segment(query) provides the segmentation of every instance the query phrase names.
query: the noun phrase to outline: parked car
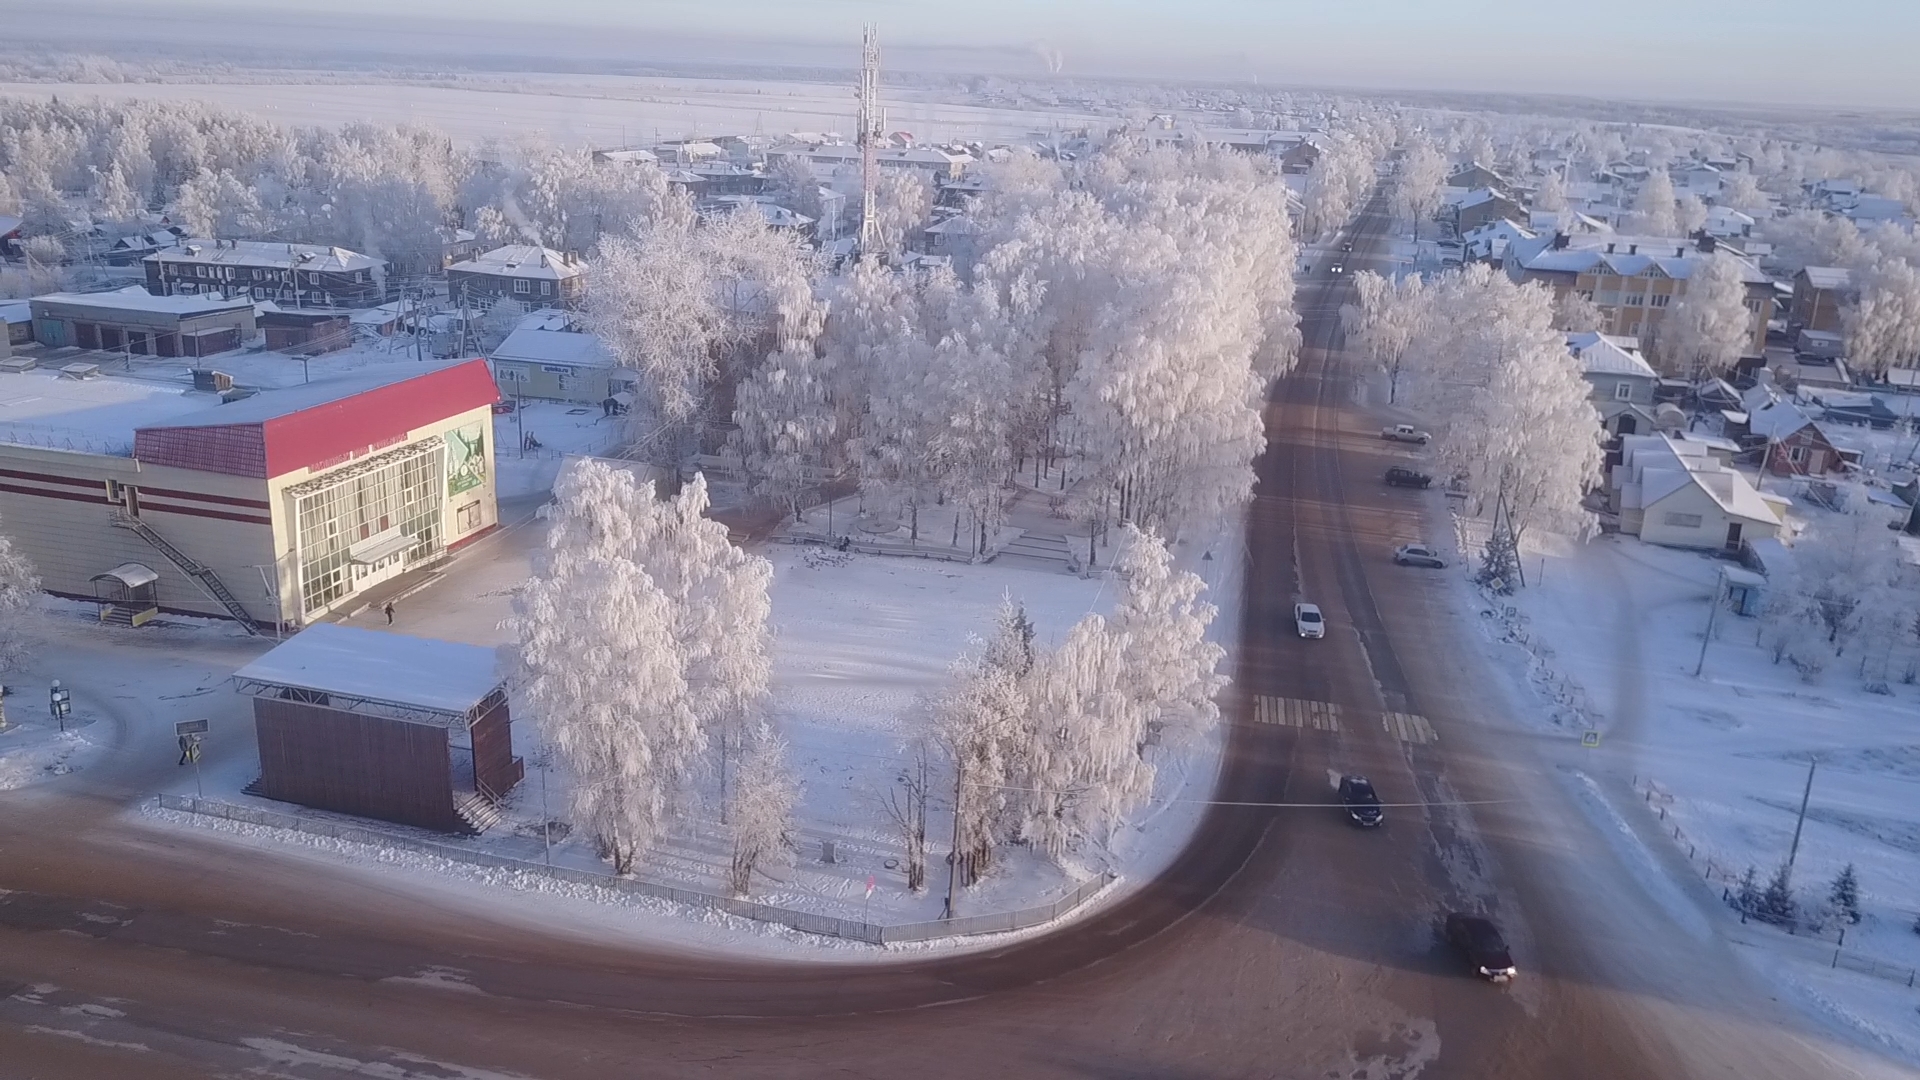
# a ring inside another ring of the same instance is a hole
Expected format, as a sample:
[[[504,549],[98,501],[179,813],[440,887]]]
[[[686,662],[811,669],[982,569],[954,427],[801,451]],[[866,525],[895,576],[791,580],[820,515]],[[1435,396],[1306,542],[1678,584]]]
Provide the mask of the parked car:
[[[1448,941],[1463,954],[1478,974],[1496,983],[1505,983],[1516,975],[1517,971],[1503,937],[1491,921],[1481,916],[1456,912],[1447,914],[1445,928]]]
[[[1379,798],[1369,779],[1356,775],[1346,775],[1341,777],[1338,788],[1339,797],[1350,819],[1355,823],[1364,827],[1376,827],[1384,821],[1384,815]]]
[[[1401,466],[1392,466],[1387,469],[1384,476],[1385,483],[1391,486],[1395,486],[1424,489],[1432,483],[1432,477],[1419,471]]]
[[[1431,437],[1429,433],[1418,430],[1410,424],[1399,424],[1381,430],[1381,437],[1386,440],[1416,443],[1424,445],[1430,442]]]
[[[1319,639],[1325,636],[1325,621],[1319,608],[1315,604],[1301,602],[1294,605],[1294,618],[1298,635],[1303,638]]]
[[[1395,564],[1406,566],[1414,566],[1438,569],[1446,568],[1445,559],[1428,546],[1417,544],[1407,544],[1396,548],[1394,555]]]

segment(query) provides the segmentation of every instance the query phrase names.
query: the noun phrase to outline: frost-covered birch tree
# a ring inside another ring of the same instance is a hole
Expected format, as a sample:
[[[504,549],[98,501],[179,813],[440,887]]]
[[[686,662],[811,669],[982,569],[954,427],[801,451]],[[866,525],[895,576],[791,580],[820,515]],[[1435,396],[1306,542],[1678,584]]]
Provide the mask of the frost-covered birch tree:
[[[1581,332],[1604,331],[1608,324],[1607,316],[1595,303],[1584,294],[1574,289],[1568,289],[1557,298],[1554,304],[1553,321],[1554,328],[1569,332]]]
[[[733,896],[747,897],[755,870],[763,870],[770,860],[784,860],[793,850],[791,811],[799,793],[786,764],[787,743],[763,720],[747,732],[737,779],[728,795],[727,828],[732,844],[728,883]]]
[[[1882,378],[1891,367],[1912,367],[1920,357],[1920,274],[1913,265],[1902,259],[1882,257],[1863,270],[1856,271],[1857,299],[1842,310],[1842,321],[1848,348],[1848,364],[1856,371]]]
[[[1031,694],[1035,679],[1029,628],[1023,629],[1024,615],[1010,604],[1003,606],[993,638],[954,663],[946,689],[930,703],[935,729],[953,769],[953,811],[955,816],[951,871],[955,888],[970,886],[990,870],[995,849],[1010,833],[1012,815],[1030,772],[1022,756],[1030,743],[1026,733],[1038,716]]]
[[[1670,177],[1665,169],[1656,169],[1649,176],[1636,194],[1627,222],[1627,230],[1636,234],[1663,237],[1675,235],[1678,229],[1676,193]]]
[[[1559,169],[1547,171],[1532,202],[1533,209],[1557,212],[1567,209],[1567,191],[1565,178]]]
[[[1414,239],[1418,240],[1420,225],[1434,214],[1440,205],[1448,164],[1444,156],[1427,140],[1423,138],[1415,141],[1400,160],[1392,191],[1392,201],[1396,215],[1412,224]]]
[[[1693,262],[1684,291],[1657,326],[1654,342],[1658,356],[1670,373],[1694,380],[1729,372],[1751,344],[1753,314],[1746,308],[1746,265],[1736,257],[1721,251]]]
[[[1344,306],[1341,313],[1347,339],[1388,377],[1389,403],[1397,402],[1404,368],[1414,344],[1426,333],[1425,325],[1430,312],[1423,278],[1411,275],[1394,281],[1370,271],[1362,271],[1353,277],[1358,303]]]
[[[1171,550],[1159,535],[1127,526],[1124,550],[1116,566],[1117,593],[1110,626],[1122,638],[1121,661],[1127,676],[1122,689],[1137,702],[1144,718],[1142,757],[1147,743],[1178,745],[1211,729],[1220,717],[1214,697],[1228,680],[1217,672],[1226,650],[1206,636],[1218,609],[1200,598],[1207,588],[1200,576],[1174,568]]]

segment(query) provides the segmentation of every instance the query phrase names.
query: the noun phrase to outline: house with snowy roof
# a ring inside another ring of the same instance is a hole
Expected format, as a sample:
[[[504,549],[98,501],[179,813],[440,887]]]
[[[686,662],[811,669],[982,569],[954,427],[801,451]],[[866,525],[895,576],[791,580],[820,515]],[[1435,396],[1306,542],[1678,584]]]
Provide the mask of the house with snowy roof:
[[[1590,398],[1610,435],[1630,435],[1653,432],[1654,428],[1654,393],[1659,376],[1642,356],[1637,339],[1594,332],[1575,332],[1566,334],[1567,348],[1581,364],[1583,375],[1591,386]]]
[[[1751,450],[1757,449],[1764,470],[1778,476],[1820,477],[1843,467],[1845,456],[1820,421],[1816,420],[1811,411],[1766,381],[1745,391],[1743,402],[1746,421],[1729,432]]]
[[[1623,436],[1620,463],[1612,468],[1608,486],[1609,508],[1619,516],[1621,531],[1649,543],[1685,548],[1738,552],[1745,542],[1776,536],[1783,523],[1787,500],[1761,493],[1744,475],[1727,466],[1705,442],[1665,434]]]
[[[1706,220],[1703,227],[1707,233],[1721,239],[1743,239],[1751,236],[1756,220],[1753,216],[1731,207],[1716,205],[1708,208]]]
[[[1468,162],[1457,169],[1444,181],[1447,187],[1469,190],[1485,188],[1495,188],[1505,192],[1512,188],[1511,181],[1498,172],[1477,162]]]
[[[1499,190],[1485,187],[1469,191],[1452,201],[1447,212],[1457,235],[1463,236],[1470,231],[1503,219],[1517,221],[1527,216],[1527,210],[1516,199]]]
[[[1537,235],[1532,230],[1509,219],[1502,218],[1466,232],[1460,237],[1463,256],[1465,260],[1488,262],[1497,267],[1512,242],[1518,239],[1531,239]]]
[[[573,328],[565,321],[526,319],[490,353],[491,367],[504,395],[599,405],[618,394],[632,392],[636,376],[632,370],[620,367],[599,337]]]
[[[1841,327],[1841,309],[1851,298],[1853,288],[1851,271],[1842,267],[1807,266],[1795,273],[1788,315],[1788,328],[1837,333]]]
[[[504,297],[528,305],[574,307],[583,300],[587,277],[586,263],[571,252],[563,253],[539,245],[517,244],[497,248],[447,267],[449,294],[456,302],[478,309]]]
[[[1745,305],[1750,314],[1749,336],[1743,348],[1744,356],[1764,356],[1766,324],[1774,305],[1774,283],[1753,261],[1725,248],[1710,236],[1694,239],[1606,233],[1583,234],[1562,232],[1512,243],[1502,267],[1517,282],[1537,282],[1551,289],[1557,298],[1575,291],[1591,300],[1607,318],[1606,333],[1641,338],[1652,336],[1669,308],[1684,296],[1693,270],[1716,252],[1724,251],[1737,262],[1746,290]]]

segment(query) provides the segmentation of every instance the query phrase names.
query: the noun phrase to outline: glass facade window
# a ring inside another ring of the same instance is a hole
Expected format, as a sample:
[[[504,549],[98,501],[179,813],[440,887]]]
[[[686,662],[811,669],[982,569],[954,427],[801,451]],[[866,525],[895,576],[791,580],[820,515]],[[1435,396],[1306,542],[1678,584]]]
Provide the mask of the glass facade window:
[[[413,540],[401,557],[405,569],[437,555],[446,547],[441,525],[445,499],[444,446],[436,439],[370,458],[288,489],[294,504],[294,524],[303,616],[320,612],[355,590],[354,545],[381,534],[397,532]]]

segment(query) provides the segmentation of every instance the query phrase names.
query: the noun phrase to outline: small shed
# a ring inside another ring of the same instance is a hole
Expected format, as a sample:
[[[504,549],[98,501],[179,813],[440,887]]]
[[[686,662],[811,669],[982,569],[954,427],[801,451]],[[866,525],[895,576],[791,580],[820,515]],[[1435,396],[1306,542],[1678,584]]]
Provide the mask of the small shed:
[[[257,796],[451,833],[478,834],[499,820],[498,802],[524,775],[523,761],[512,754],[509,707],[492,650],[476,646],[316,622],[234,674],[235,689],[252,697],[262,773],[246,791]]]

